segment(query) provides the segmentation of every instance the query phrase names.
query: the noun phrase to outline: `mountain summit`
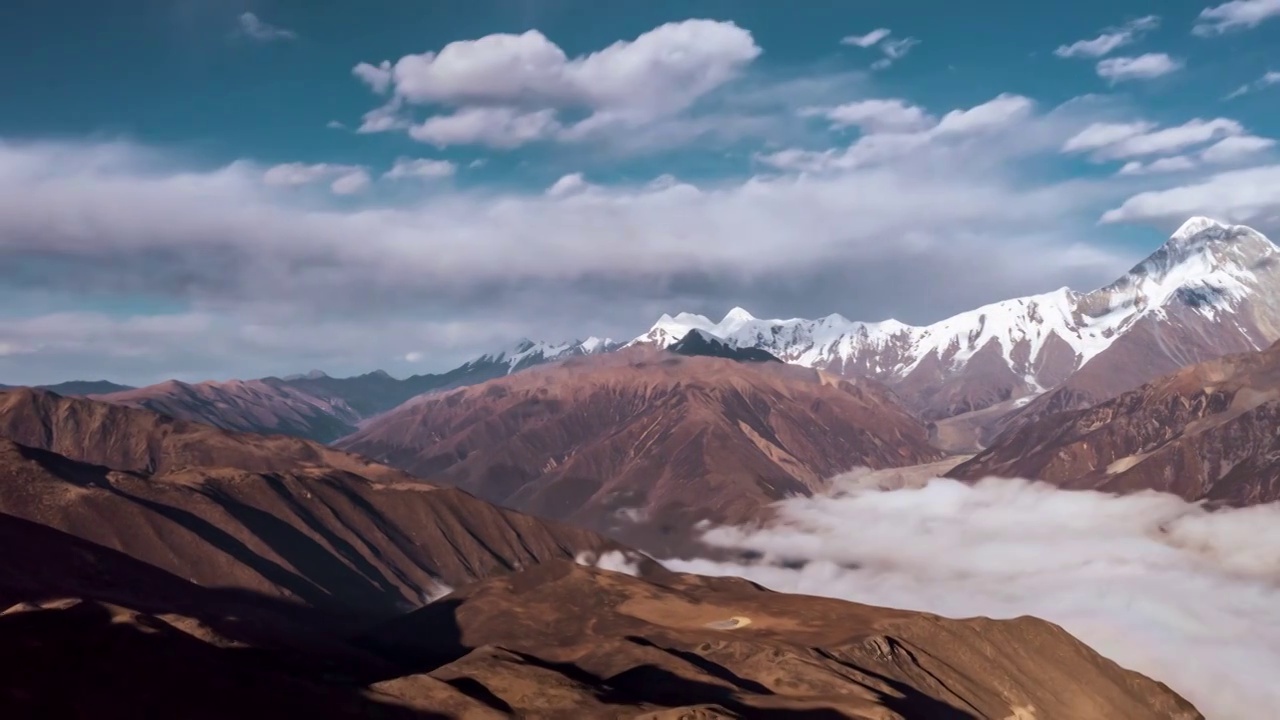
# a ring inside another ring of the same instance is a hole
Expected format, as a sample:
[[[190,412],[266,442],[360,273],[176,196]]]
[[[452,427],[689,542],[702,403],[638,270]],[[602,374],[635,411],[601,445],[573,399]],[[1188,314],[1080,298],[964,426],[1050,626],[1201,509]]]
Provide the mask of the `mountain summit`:
[[[787,362],[850,375],[870,376],[889,384],[927,419],[940,420],[1042,394],[1084,374],[1083,396],[1102,400],[1179,367],[1231,353],[1264,348],[1280,337],[1280,252],[1270,240],[1251,228],[1195,216],[1186,222],[1163,246],[1116,281],[1092,292],[1080,293],[1067,288],[986,305],[926,326],[911,326],[892,320],[875,323],[850,321],[836,314],[820,319],[761,320],[736,307],[718,323],[696,314],[665,315],[633,343],[669,347],[696,328],[737,347],[762,349]]]

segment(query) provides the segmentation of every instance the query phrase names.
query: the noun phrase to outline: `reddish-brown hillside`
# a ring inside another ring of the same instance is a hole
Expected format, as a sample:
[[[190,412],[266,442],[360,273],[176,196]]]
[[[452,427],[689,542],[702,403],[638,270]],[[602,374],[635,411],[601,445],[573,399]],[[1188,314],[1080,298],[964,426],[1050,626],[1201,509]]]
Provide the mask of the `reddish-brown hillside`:
[[[990,448],[950,472],[954,478],[975,479],[991,475],[1035,478],[1072,488],[1090,488],[1122,492],[1152,489],[1176,494],[1190,500],[1208,499],[1237,505],[1280,501],[1280,342],[1264,351],[1235,355],[1191,366],[1088,409],[1044,415],[1000,435]]]
[[[493,502],[601,529],[625,528],[635,519],[686,527],[704,516],[733,523],[756,518],[765,505],[792,494],[810,494],[832,476],[858,466],[877,468],[912,465],[939,459],[922,424],[896,403],[891,393],[871,381],[851,381],[813,370],[774,363],[741,363],[714,357],[683,357],[637,348],[612,355],[576,359],[439,395],[426,396],[380,417],[336,445],[443,483],[452,483]]]

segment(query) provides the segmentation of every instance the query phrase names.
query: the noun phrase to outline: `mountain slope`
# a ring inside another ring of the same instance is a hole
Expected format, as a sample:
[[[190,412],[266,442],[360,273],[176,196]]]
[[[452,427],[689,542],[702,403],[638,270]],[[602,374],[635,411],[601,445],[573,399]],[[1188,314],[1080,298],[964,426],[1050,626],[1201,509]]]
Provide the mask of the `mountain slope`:
[[[1265,351],[1235,355],[1191,366],[1087,409],[1048,414],[1025,422],[997,437],[991,447],[949,472],[952,477],[974,480],[991,475],[1037,478],[1067,487],[1123,492],[1152,489],[1177,494],[1189,500],[1210,500],[1242,505],[1280,501],[1280,369],[1279,342]]]
[[[190,384],[173,380],[146,387],[93,395],[96,399],[150,410],[174,417],[236,431],[285,434],[326,443],[355,431],[361,421],[391,409],[420,394],[476,384],[552,360],[609,351],[615,347],[611,341],[593,338],[558,345],[522,341],[510,350],[482,356],[448,372],[412,376],[401,381],[382,371],[346,378],[333,378],[319,371],[284,378],[270,377],[249,381],[236,380]]]
[[[502,712],[543,717],[626,717],[719,718],[992,718],[1152,718],[1191,720],[1203,716],[1166,687],[1102,658],[1056,626],[1033,618],[953,620],[814,597],[772,593],[743,580],[671,575],[652,582],[567,563],[551,563],[525,572],[472,586],[381,627],[366,637],[368,645],[413,674],[375,687],[389,694],[409,694],[420,679],[467,684]]]
[[[632,342],[667,347],[694,328],[710,333],[737,347],[761,348],[786,361],[848,375],[870,376],[888,384],[927,420],[939,420],[1044,392],[1074,381],[1076,394],[1101,400],[1184,365],[1234,352],[1259,349],[1280,338],[1280,250],[1254,230],[1193,217],[1167,243],[1115,283],[1085,294],[1066,289],[987,305],[921,328],[890,320],[879,323],[852,322],[835,314],[818,320],[759,320],[737,307],[718,323],[696,315],[663,316],[650,331]]]
[[[385,615],[413,606],[448,587],[544,561],[612,545],[597,535],[495,507],[457,490],[433,487],[392,469],[302,440],[227,433],[135,410],[27,390],[16,394],[36,396],[37,402],[15,403],[0,394],[0,444],[0,511],[57,529],[116,550],[204,585],[233,587],[339,612]]]
[[[720,358],[675,356],[638,348],[605,356],[569,360],[445,394],[425,396],[371,422],[335,446],[373,457],[421,476],[456,485],[493,502],[603,530],[622,532],[629,541],[651,550],[664,526],[682,537],[704,516],[731,522],[755,518],[768,503],[794,493],[809,494],[834,475],[857,466],[889,467],[937,460],[941,454],[928,444],[925,428],[898,405],[892,395],[870,381],[853,382],[811,370],[775,363],[741,363]]]

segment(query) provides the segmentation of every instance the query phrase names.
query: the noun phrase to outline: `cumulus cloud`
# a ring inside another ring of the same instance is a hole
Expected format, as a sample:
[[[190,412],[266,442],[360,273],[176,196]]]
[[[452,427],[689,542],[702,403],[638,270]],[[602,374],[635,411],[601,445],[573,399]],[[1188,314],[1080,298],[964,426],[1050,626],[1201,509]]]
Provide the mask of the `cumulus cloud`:
[[[821,116],[831,121],[832,127],[837,129],[846,127],[855,126],[868,132],[882,132],[900,130],[919,130],[934,124],[935,120],[922,108],[901,99],[868,99],[826,108],[805,108],[800,113],[805,116]]]
[[[451,177],[457,173],[457,165],[450,161],[420,158],[414,159],[401,157],[396,159],[391,169],[384,173],[383,178],[396,180],[413,178],[424,179],[439,179]]]
[[[1232,31],[1252,28],[1271,18],[1280,17],[1280,0],[1232,0],[1223,4],[1205,9],[1200,13],[1192,30],[1193,34],[1205,37],[1219,35]]]
[[[1184,63],[1164,53],[1149,53],[1135,57],[1121,57],[1107,58],[1098,62],[1096,69],[1098,75],[1112,84],[1137,80],[1149,80],[1169,74],[1182,68]]]
[[[243,35],[259,42],[269,42],[279,40],[292,40],[297,38],[296,32],[288,29],[272,25],[263,21],[252,12],[244,12],[238,18],[239,32]]]
[[[324,163],[310,164],[296,162],[276,165],[269,168],[262,174],[262,181],[269,186],[292,187],[307,185],[322,181],[329,181],[331,191],[336,194],[347,195],[361,192],[369,186],[371,179],[366,169],[360,166]]]
[[[1105,29],[1097,38],[1077,41],[1071,44],[1058,47],[1053,54],[1063,58],[1096,58],[1104,56],[1119,48],[1134,42],[1147,32],[1159,27],[1160,19],[1157,15],[1148,15],[1131,21],[1118,27]]]
[[[698,19],[664,24],[629,41],[619,41],[598,51],[572,58],[542,33],[532,30],[519,34],[495,34],[472,40],[451,42],[440,50],[405,56],[395,62],[359,63],[351,71],[377,93],[392,92],[395,99],[379,117],[400,112],[403,105],[444,105],[454,108],[453,113],[433,116],[411,128],[412,138],[436,144],[484,144],[505,148],[562,135],[569,140],[584,134],[559,120],[565,110],[587,111],[586,127],[641,125],[680,113],[701,98],[735,78],[762,52],[749,32],[732,23]],[[400,126],[385,120],[369,127],[370,133]]]
[[[1178,152],[1186,148],[1209,142],[1216,139],[1244,134],[1244,127],[1237,121],[1226,118],[1207,120],[1196,118],[1181,125],[1157,130],[1154,124],[1144,122],[1122,123],[1094,123],[1069,139],[1063,144],[1063,153],[1090,152],[1096,160],[1115,160]]]
[[[1280,71],[1268,71],[1260,78],[1250,83],[1243,85],[1225,97],[1225,99],[1233,99],[1280,83]]]
[[[1218,173],[1197,183],[1159,190],[1142,192],[1124,201],[1121,205],[1106,212],[1101,218],[1104,223],[1160,221],[1168,224],[1193,215],[1203,215],[1217,217],[1230,222],[1255,225],[1265,229],[1280,223],[1280,166],[1275,164]]]
[[[791,148],[760,155],[758,159],[765,164],[783,170],[816,173],[851,169],[876,165],[912,154],[931,147],[939,148],[1015,124],[1031,115],[1035,106],[1033,101],[1023,96],[1007,93],[970,108],[950,111],[936,121],[921,115],[919,119],[924,128],[907,132],[905,127],[895,128],[886,119],[899,120],[913,119],[914,111],[905,107],[894,107],[894,101],[872,101],[875,105],[853,104],[846,113],[851,119],[858,118],[865,134],[847,148],[812,151]]]
[[[779,502],[776,522],[762,528],[715,528],[704,536],[709,544],[758,556],[754,561],[663,560],[663,564],[676,571],[744,577],[776,590],[841,598],[862,603],[923,611],[952,617],[1032,615],[1058,624],[1110,659],[1168,684],[1212,718],[1255,718],[1280,704],[1280,690],[1273,681],[1280,665],[1280,505],[1212,512],[1169,495],[1146,493],[1119,497],[1095,492],[1072,492],[1026,481],[989,479],[972,486],[940,478],[914,488],[886,491],[840,483],[827,495]]]
[[[1257,157],[1262,153],[1276,146],[1276,140],[1248,135],[1226,137],[1201,152],[1201,158],[1208,162],[1220,164],[1234,163]]]
[[[459,110],[453,114],[434,116],[409,129],[409,137],[444,148],[453,145],[481,144],[500,149],[511,149],[533,141],[550,138],[563,129],[554,111],[549,109],[530,112],[522,112],[514,108],[500,107],[472,107]]]
[[[1175,157],[1162,158],[1146,163],[1139,161],[1131,161],[1124,164],[1117,173],[1121,175],[1142,175],[1188,171],[1196,168],[1197,164],[1192,158],[1184,156],[1173,156]]]

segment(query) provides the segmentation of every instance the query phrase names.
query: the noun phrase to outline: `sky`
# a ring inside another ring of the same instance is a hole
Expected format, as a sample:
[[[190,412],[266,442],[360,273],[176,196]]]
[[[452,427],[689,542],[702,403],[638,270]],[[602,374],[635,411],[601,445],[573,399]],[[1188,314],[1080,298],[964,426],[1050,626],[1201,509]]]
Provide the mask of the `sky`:
[[[845,317],[925,324],[987,302],[1069,286],[1086,291],[1118,278],[1191,214],[1250,224],[1275,238],[1280,230],[1280,57],[1280,0],[1037,3],[858,0],[783,4],[764,0],[587,0],[132,1],[8,0],[0,11],[0,232],[0,384],[103,378],[131,384],[290,374],[317,368],[338,376],[383,369],[397,376],[439,371],[528,337],[549,340],[640,336],[664,311],[721,315],[738,305],[761,317]]]

